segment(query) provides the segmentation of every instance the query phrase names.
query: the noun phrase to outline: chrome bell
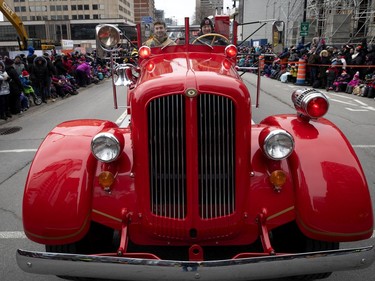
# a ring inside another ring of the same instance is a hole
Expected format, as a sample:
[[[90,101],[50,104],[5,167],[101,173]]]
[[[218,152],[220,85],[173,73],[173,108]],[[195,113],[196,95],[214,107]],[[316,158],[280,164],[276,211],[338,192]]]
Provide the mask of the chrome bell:
[[[118,64],[115,68],[115,73],[117,76],[117,78],[115,82],[113,83],[117,86],[128,86],[134,83],[134,81],[130,78],[132,75],[132,68],[134,68],[135,67],[131,64]]]

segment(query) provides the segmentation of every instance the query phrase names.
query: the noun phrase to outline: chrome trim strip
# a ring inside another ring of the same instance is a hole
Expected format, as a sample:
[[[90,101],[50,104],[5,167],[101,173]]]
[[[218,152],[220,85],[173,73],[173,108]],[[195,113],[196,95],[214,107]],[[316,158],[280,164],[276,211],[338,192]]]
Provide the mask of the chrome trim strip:
[[[121,280],[125,279],[134,280],[213,280],[257,280],[291,276],[365,268],[371,265],[375,259],[375,250],[373,246],[308,253],[237,259],[233,260],[199,261],[188,261],[158,260],[101,256],[82,255],[28,251],[18,249],[16,258],[18,266],[27,273],[67,276],[101,278],[108,278],[112,280]]]

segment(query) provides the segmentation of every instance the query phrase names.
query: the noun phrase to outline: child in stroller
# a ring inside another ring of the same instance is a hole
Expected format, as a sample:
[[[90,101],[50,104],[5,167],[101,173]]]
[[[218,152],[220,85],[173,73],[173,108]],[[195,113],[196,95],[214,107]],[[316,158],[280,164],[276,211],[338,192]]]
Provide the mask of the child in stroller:
[[[33,86],[32,88],[32,83],[29,79],[29,75],[28,71],[24,70],[20,76],[20,80],[22,84],[23,88],[23,97],[21,94],[21,108],[24,110],[28,108],[31,100],[31,98],[34,104],[35,105],[39,105],[42,103],[42,99],[38,96],[36,95]],[[23,99],[24,96],[27,100]]]

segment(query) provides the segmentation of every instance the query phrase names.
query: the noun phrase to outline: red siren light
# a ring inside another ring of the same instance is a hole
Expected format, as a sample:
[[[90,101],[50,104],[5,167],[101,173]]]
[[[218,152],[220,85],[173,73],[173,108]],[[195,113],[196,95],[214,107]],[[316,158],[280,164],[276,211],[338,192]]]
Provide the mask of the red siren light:
[[[310,99],[306,107],[306,110],[309,116],[310,116],[313,118],[318,118],[323,116],[327,113],[329,105],[328,107],[328,104],[327,99],[326,99],[322,97],[315,97],[311,99]]]
[[[140,58],[145,59],[149,58],[151,55],[151,48],[150,48],[147,46],[143,46],[139,49],[138,53]]]
[[[225,53],[227,57],[231,58],[235,58],[237,56],[238,52],[238,51],[236,46],[231,44],[232,45],[228,45],[225,49]]]
[[[322,93],[314,89],[309,89],[311,90],[306,89],[302,90],[303,89],[299,89],[294,91],[292,95],[292,100],[296,109],[299,114],[308,118],[314,119],[319,118],[323,116],[328,112],[329,106],[329,102],[326,96]]]

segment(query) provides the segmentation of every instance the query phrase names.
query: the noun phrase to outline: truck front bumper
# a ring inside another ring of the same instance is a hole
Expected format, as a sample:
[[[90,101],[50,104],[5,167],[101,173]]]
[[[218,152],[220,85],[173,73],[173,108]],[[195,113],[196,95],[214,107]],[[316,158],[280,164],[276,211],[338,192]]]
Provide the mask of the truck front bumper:
[[[257,280],[309,274],[359,269],[370,266],[375,260],[375,250],[373,246],[366,247],[306,253],[235,259],[208,261],[183,261],[147,259],[101,256],[38,252],[34,251],[17,250],[17,262],[19,267],[26,272],[30,273],[80,277],[88,277],[101,279],[122,280],[223,280]]]

